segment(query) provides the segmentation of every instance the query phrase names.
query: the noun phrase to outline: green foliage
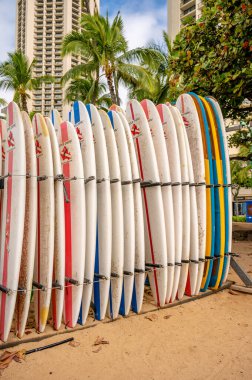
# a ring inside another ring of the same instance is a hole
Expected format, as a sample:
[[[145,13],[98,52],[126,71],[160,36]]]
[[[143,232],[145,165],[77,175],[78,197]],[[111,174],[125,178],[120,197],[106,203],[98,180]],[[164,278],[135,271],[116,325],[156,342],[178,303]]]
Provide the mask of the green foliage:
[[[246,116],[251,111],[251,107],[243,108],[240,107],[245,98],[252,102],[252,63],[251,59],[252,45],[251,24],[252,26],[252,5],[250,0],[204,0],[204,4],[202,17],[194,23],[192,20],[186,20],[187,25],[183,28],[177,36],[174,42],[172,54],[171,64],[175,74],[182,75],[187,91],[194,91],[204,96],[211,94],[219,101],[225,116],[236,117]]]
[[[81,32],[73,31],[65,36],[62,45],[62,52],[63,56],[70,54],[77,54],[81,56],[84,62],[74,67],[66,73],[63,79],[63,83],[71,79],[77,79],[81,77],[89,79],[93,76],[98,80],[105,76],[112,102],[120,105],[120,100],[118,90],[120,83],[135,85],[141,85],[145,88],[151,84],[151,78],[147,69],[137,63],[143,59],[150,62],[154,59],[161,55],[154,49],[137,48],[132,50],[128,50],[128,44],[125,38],[124,33],[123,21],[119,13],[111,22],[107,16],[96,15],[92,16],[86,13],[81,20]]]
[[[248,127],[237,131],[228,138],[228,142],[230,147],[240,148],[240,156],[244,157],[248,159],[252,159],[252,127]]]
[[[7,103],[5,99],[1,98],[0,99],[0,107],[2,107],[3,105],[3,107],[7,105]]]
[[[183,90],[180,76],[173,73],[171,69],[170,62],[170,56],[172,49],[171,43],[169,38],[166,32],[164,30],[163,35],[163,44],[160,45],[155,43],[150,44],[147,48],[157,51],[158,55],[157,59],[154,59],[150,62],[144,58],[141,62],[141,66],[145,68],[150,72],[152,78],[151,83],[147,88],[142,86],[142,84],[134,84],[129,86],[130,90],[130,97],[134,97],[140,100],[147,98],[151,100],[155,103],[164,103],[169,100],[174,102]]]
[[[233,216],[232,218],[233,222],[246,222],[246,216]]]
[[[110,99],[110,94],[106,93],[106,85],[97,81],[93,79],[87,79],[82,78],[75,80],[71,80],[66,90],[66,95],[65,100],[70,103],[76,101],[74,100],[79,100],[85,103],[92,103],[96,105],[109,108],[112,104],[111,97]]]
[[[0,88],[4,90],[14,90],[14,98],[13,100],[17,102],[22,110],[28,112],[27,105],[27,99],[30,98],[29,92],[40,87],[43,82],[52,82],[54,78],[47,76],[40,77],[36,77],[32,74],[36,65],[36,61],[34,59],[30,64],[27,57],[20,51],[17,51],[13,53],[8,53],[8,60],[0,64]]]
[[[239,193],[239,191],[241,187],[248,188],[252,188],[252,163],[248,161],[247,162],[243,162],[236,160],[232,160],[230,163],[231,169],[232,187],[232,191],[234,198],[235,199],[236,199]]]

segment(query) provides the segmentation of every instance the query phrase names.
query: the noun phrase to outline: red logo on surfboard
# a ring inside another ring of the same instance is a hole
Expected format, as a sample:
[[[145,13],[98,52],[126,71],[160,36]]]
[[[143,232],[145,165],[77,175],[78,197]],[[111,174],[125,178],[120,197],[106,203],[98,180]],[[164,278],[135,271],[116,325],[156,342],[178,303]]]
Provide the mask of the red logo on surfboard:
[[[2,160],[5,160],[5,151],[3,145],[2,148]]]
[[[8,141],[8,147],[10,148],[14,148],[15,146],[15,142],[14,137],[12,131],[10,131],[10,134],[9,132],[7,143]]]
[[[42,154],[42,148],[38,140],[35,141],[36,156],[38,156]]]
[[[134,124],[133,125],[131,129],[131,132],[134,137],[137,137],[140,133],[140,131],[138,127]]]
[[[70,152],[67,148],[65,145],[61,152],[61,157],[63,161],[68,161],[70,160],[72,156]]]
[[[78,126],[76,129],[77,135],[80,141],[83,141],[83,136]]]
[[[186,117],[183,116],[183,119],[185,127],[189,127],[190,124]]]

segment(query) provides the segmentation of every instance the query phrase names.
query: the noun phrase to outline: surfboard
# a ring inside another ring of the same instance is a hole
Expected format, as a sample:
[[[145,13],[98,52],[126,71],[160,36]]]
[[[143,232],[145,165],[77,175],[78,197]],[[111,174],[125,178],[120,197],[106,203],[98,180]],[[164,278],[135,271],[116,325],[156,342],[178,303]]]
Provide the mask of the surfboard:
[[[62,122],[58,134],[58,140],[61,160],[62,170],[64,178],[64,192],[65,236],[65,280],[64,311],[63,311],[65,326],[73,328],[76,324],[78,319],[81,303],[84,278],[85,255],[86,233],[85,198],[84,176],[83,167],[80,144],[74,126],[68,122]]]
[[[134,214],[135,236],[135,246],[133,251],[135,252],[135,269],[133,290],[132,297],[132,302],[131,306],[133,311],[136,313],[140,313],[142,307],[144,291],[145,275],[145,251],[144,228],[143,206],[142,199],[140,183],[140,177],[137,163],[137,159],[135,150],[134,143],[129,125],[126,118],[123,113],[119,112],[118,115],[123,125],[127,142],[128,149],[130,160],[131,167],[133,188],[134,206]]]
[[[25,213],[24,230],[21,263],[19,277],[19,289],[24,291],[17,294],[15,315],[16,317],[16,334],[20,339],[24,334],[25,328],[28,316],[29,309],[32,290],[32,286],[34,263],[35,256],[36,238],[37,205],[37,178],[36,155],[34,141],[34,135],[31,121],[27,113],[23,111],[21,113],[24,127],[25,143],[26,165],[26,171],[27,175],[26,186]]]
[[[124,127],[118,114],[114,111],[109,111],[108,114],[113,128],[117,146],[119,162],[120,166],[122,190],[123,212],[124,258],[123,271],[124,269],[124,277],[122,295],[120,309],[120,314],[124,315],[124,316],[129,314],[131,304],[134,281],[135,248],[135,232],[134,209],[134,201],[131,166],[127,142]]]
[[[83,288],[82,302],[78,322],[79,324],[84,325],[88,315],[92,294],[93,287],[94,267],[95,260],[96,238],[97,214],[97,196],[96,173],[96,167],[93,134],[90,119],[85,105],[79,101],[73,103],[73,108],[70,114],[70,120],[73,123],[79,139],[81,148],[83,165],[84,169],[85,187],[86,219],[86,245],[85,268],[85,275],[84,273],[85,282]]]
[[[99,320],[104,319],[106,312],[108,302],[110,286],[111,264],[112,238],[112,221],[111,200],[110,179],[108,157],[104,132],[102,122],[98,110],[92,104],[86,106],[88,111],[91,123],[94,139],[96,165],[97,187],[97,231],[96,250],[95,263],[94,286],[93,294],[95,307],[95,318]]]
[[[56,331],[61,327],[64,299],[65,269],[65,225],[64,202],[63,174],[61,164],[58,142],[55,129],[51,121],[48,117],[45,117],[45,121],[49,132],[52,152],[54,176],[55,211],[54,252],[53,277],[51,301],[52,307],[53,326]]]
[[[57,109],[52,109],[50,112],[50,118],[55,129],[57,137],[58,135],[58,134],[60,130],[60,126],[62,122],[62,118],[61,118],[60,114]]]
[[[179,280],[181,264],[181,253],[182,245],[181,241],[182,229],[182,206],[181,187],[180,190],[180,197],[176,198],[177,192],[173,201],[172,181],[171,176],[172,169],[171,167],[173,163],[172,158],[167,149],[167,142],[165,134],[166,132],[163,128],[162,122],[159,116],[160,115],[154,104],[149,100],[143,100],[141,103],[142,106],[149,124],[157,161],[159,172],[160,180],[162,184],[161,190],[162,192],[163,208],[165,220],[167,251],[167,276],[168,274],[167,282],[166,303],[173,302],[176,296]],[[173,212],[175,200],[179,202],[177,206],[179,210],[180,216],[178,226],[176,223],[177,221]]]
[[[220,149],[218,139],[217,132],[213,115],[210,106],[204,98],[200,97],[206,112],[208,123],[210,127],[210,133],[212,137],[213,166],[213,175],[215,187],[214,186],[215,200],[215,234],[214,255],[216,259],[214,260],[211,279],[210,282],[210,286],[214,289],[218,288],[221,280],[224,262],[225,236],[225,208],[224,199],[223,176],[223,171],[221,159]]]
[[[176,220],[177,225],[180,230],[180,235],[176,238],[181,240],[182,249],[181,264],[181,270],[178,287],[177,296],[181,300],[184,294],[188,275],[189,263],[190,239],[190,204],[189,181],[188,166],[183,131],[184,126],[179,113],[174,107],[167,105],[162,105],[163,118],[164,122],[163,125],[165,133],[171,173],[171,180],[176,185],[172,187],[174,196],[173,195],[174,209],[176,212],[176,219],[181,218],[180,220]],[[179,211],[179,203],[180,205],[181,211]]]
[[[0,284],[3,288],[0,292],[0,338],[4,343],[8,338],[14,312],[17,293],[20,266],[21,260],[24,225],[26,184],[26,168],[25,145],[24,129],[20,111],[17,105],[12,101],[7,108],[7,126],[4,177],[4,189],[2,203],[2,219],[1,240],[0,263]]]
[[[193,100],[189,94],[182,94],[178,99],[176,104],[182,115],[188,138],[190,148],[193,167],[197,202],[198,224],[198,235],[199,253],[198,264],[196,261],[194,265],[198,265],[198,275],[197,284],[201,283],[202,280],[205,256],[206,242],[206,190],[205,177],[204,154],[203,149],[201,129],[196,107]],[[197,289],[195,287],[194,292],[195,293]]]
[[[231,179],[230,162],[229,157],[227,140],[226,135],[225,125],[222,113],[220,107],[218,103],[215,98],[210,97],[206,97],[207,101],[211,104],[218,126],[218,130],[220,138],[221,149],[223,169],[224,180],[225,212],[225,248],[224,267],[221,280],[220,285],[226,282],[229,270],[230,262],[230,254],[232,247],[232,202]]]
[[[108,157],[110,178],[111,197],[112,219],[112,241],[111,264],[111,272],[110,291],[107,310],[109,316],[113,319],[117,318],[119,311],[122,295],[124,260],[124,230],[123,205],[121,178],[120,167],[116,141],[112,125],[109,117],[105,111],[99,109],[99,113],[103,126]]]
[[[167,252],[166,239],[165,222],[162,197],[161,185],[155,151],[150,129],[144,111],[137,100],[132,100],[127,103],[126,113],[133,137],[137,153],[139,172],[140,172],[143,200],[145,228],[145,249],[146,267],[150,270],[148,274],[150,284],[155,302],[158,306],[163,306],[165,302],[167,290]]]
[[[184,123],[180,113],[177,108],[170,105],[168,105],[175,123],[179,148],[181,173],[181,179],[184,184],[182,187],[183,222],[183,242],[185,241],[182,253],[184,254],[183,258],[182,267],[184,275],[182,279],[181,289],[188,295],[193,295],[195,291],[198,273],[199,246],[198,241],[198,226],[197,207],[194,202],[195,187],[192,189],[194,182],[190,182],[190,165],[192,165],[191,159],[191,155],[188,154],[188,140],[186,135]],[[186,241],[189,242],[189,256],[188,254]],[[187,271],[187,276],[185,289],[184,289],[186,273]],[[181,294],[177,296],[182,297],[182,291]],[[188,189],[189,191],[189,200],[188,197]],[[189,189],[188,186],[188,181],[189,183]]]
[[[35,141],[36,160],[38,180],[37,183],[37,226],[36,249],[33,279],[34,291],[35,316],[36,328],[37,332],[43,332],[47,322],[51,297],[53,267],[54,245],[54,225],[55,221],[54,198],[54,178],[52,152],[49,132],[42,114],[35,114],[32,121]]]
[[[197,95],[193,93],[189,93],[192,97],[196,106],[200,122],[204,154],[205,169],[206,179],[206,203],[207,201],[206,216],[207,220],[206,221],[207,225],[206,234],[206,244],[205,261],[203,274],[201,286],[198,281],[197,284],[197,293],[199,290],[200,285],[203,292],[208,288],[211,277],[212,270],[213,264],[214,250],[215,228],[215,220],[214,187],[212,153],[211,143],[211,139],[209,131],[209,127],[206,114],[201,99]]]

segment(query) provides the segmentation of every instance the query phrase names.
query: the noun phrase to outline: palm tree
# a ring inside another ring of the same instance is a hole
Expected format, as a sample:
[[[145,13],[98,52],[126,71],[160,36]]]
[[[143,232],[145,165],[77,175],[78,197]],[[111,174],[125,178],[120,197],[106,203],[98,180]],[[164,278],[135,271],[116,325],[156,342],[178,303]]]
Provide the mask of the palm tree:
[[[62,48],[62,55],[75,54],[79,55],[83,58],[84,62],[74,67],[67,72],[63,78],[63,83],[73,78],[80,76],[88,77],[94,76],[98,79],[105,75],[112,102],[120,105],[120,100],[118,91],[119,83],[121,82],[127,85],[141,85],[146,89],[150,84],[150,76],[147,67],[143,67],[137,63],[141,60],[148,62],[159,57],[160,53],[156,49],[142,48],[138,48],[131,50],[128,49],[128,44],[124,35],[123,22],[119,12],[111,23],[108,16],[104,17],[97,14],[93,16],[86,14],[81,18],[81,32],[73,31],[64,37]]]
[[[146,89],[139,86],[130,86],[130,97],[136,97],[140,100],[146,98],[150,99],[156,103],[165,103],[168,99],[171,101],[176,99],[181,92],[183,92],[183,89],[181,81],[181,77],[173,74],[173,71],[169,61],[172,50],[172,45],[167,33],[163,30],[163,42],[160,46],[160,44],[153,43],[149,45],[149,48],[158,52],[159,54],[158,59],[155,59],[150,62],[143,59],[141,63],[142,66],[147,68],[151,73],[152,77],[151,86]]]
[[[28,112],[27,105],[27,101],[30,97],[29,92],[33,90],[38,89],[43,82],[52,82],[53,78],[49,76],[36,77],[33,75],[33,71],[36,65],[36,60],[34,59],[30,64],[27,57],[20,51],[17,51],[13,53],[8,53],[9,59],[0,65],[0,88],[7,90],[14,90],[14,98],[13,100],[17,102],[22,110]]]
[[[85,103],[92,103],[99,106],[109,108],[112,104],[111,97],[110,99],[110,94],[106,93],[106,86],[104,83],[100,83],[92,78],[91,79],[81,78],[71,80],[66,90],[65,100],[68,102],[74,102],[75,100],[79,100]]]

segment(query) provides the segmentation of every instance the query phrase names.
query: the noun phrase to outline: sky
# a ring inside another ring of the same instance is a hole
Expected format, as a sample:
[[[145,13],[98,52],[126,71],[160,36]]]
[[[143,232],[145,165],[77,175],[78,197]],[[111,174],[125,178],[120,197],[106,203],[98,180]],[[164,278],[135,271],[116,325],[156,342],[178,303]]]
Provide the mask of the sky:
[[[167,29],[167,0],[100,0],[101,8],[101,14],[105,15],[108,11],[109,17],[115,16],[118,11],[120,11],[124,20],[125,30],[125,35],[129,43],[129,47],[132,48],[146,45],[150,40],[161,41],[162,37],[162,31]],[[4,61],[7,57],[7,52],[12,52],[15,48],[15,32],[16,0],[0,0],[0,62]],[[5,98],[8,102],[12,97],[12,93],[5,93],[0,89],[0,97]],[[125,98],[126,94],[124,89],[122,89],[121,97]]]

